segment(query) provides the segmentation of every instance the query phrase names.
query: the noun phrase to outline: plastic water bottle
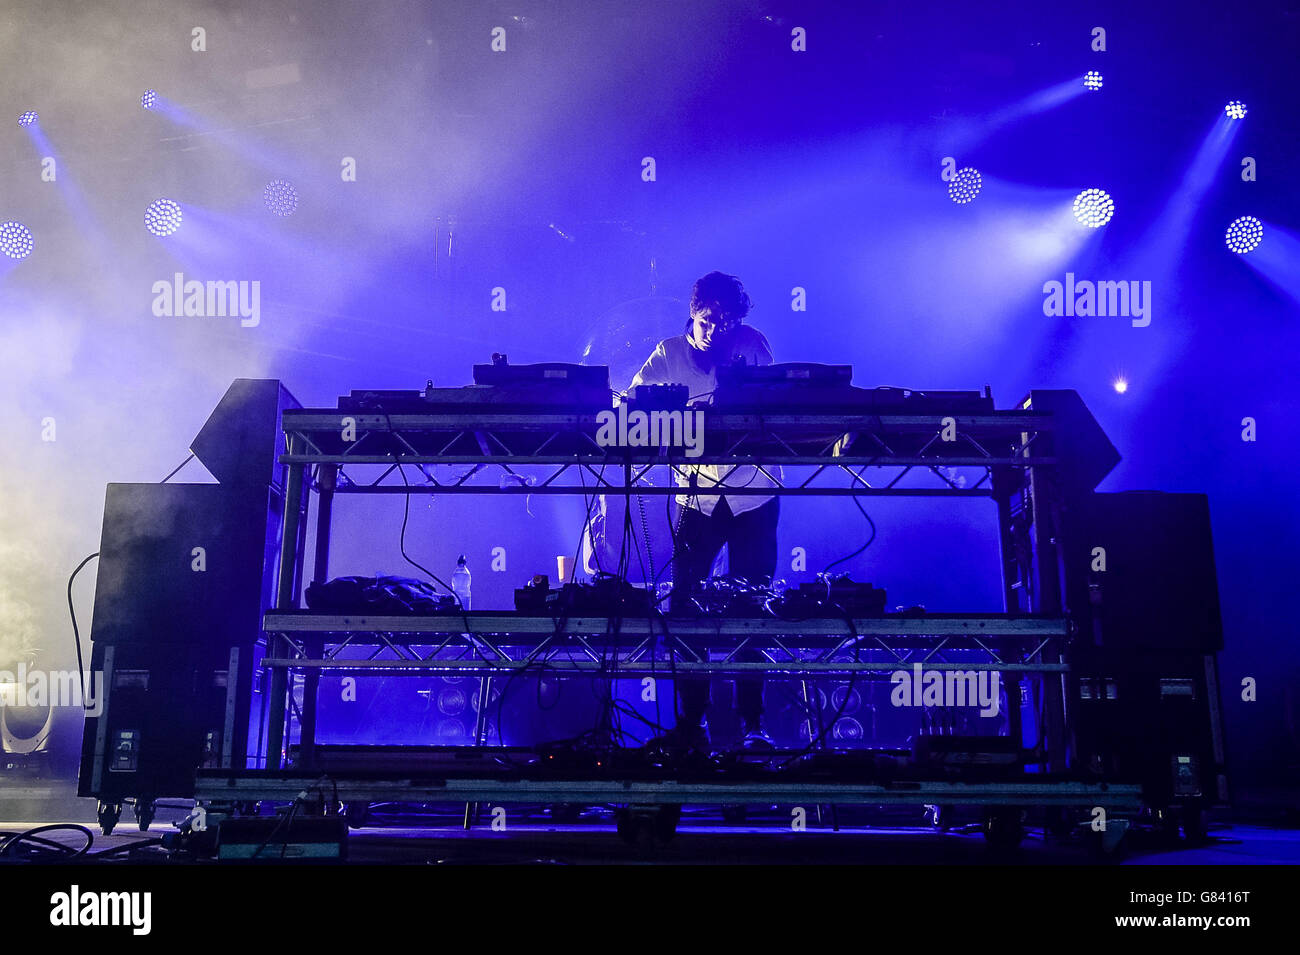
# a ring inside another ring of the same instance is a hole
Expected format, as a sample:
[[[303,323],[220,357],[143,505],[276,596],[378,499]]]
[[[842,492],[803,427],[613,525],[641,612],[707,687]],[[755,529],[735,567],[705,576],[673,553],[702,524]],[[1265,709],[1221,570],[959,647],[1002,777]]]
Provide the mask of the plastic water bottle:
[[[471,574],[467,566],[465,556],[461,555],[458,559],[457,565],[451,579],[452,591],[458,599],[462,609],[469,610],[471,606]]]

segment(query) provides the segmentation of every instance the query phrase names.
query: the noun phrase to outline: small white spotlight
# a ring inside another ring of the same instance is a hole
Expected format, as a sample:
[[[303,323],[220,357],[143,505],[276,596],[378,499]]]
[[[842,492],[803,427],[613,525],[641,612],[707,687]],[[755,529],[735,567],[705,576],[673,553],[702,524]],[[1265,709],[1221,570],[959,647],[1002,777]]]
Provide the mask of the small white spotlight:
[[[1091,70],[1086,73],[1082,84],[1089,90],[1100,90],[1103,85],[1103,76],[1099,71]]]
[[[1225,241],[1229,249],[1235,253],[1242,254],[1248,253],[1257,247],[1262,240],[1263,234],[1262,223],[1257,218],[1248,215],[1239,217],[1230,224],[1225,235]]]
[[[1243,119],[1247,113],[1247,108],[1245,103],[1239,100],[1232,100],[1226,105],[1225,110],[1226,115],[1231,119]]]
[[[948,192],[951,200],[958,204],[965,204],[971,202],[979,193],[982,187],[982,178],[979,172],[972,167],[965,167],[958,171],[948,185]]]
[[[1090,228],[1098,228],[1110,221],[1114,212],[1115,204],[1107,192],[1095,187],[1081,191],[1076,197],[1073,204],[1074,217],[1082,224]]]

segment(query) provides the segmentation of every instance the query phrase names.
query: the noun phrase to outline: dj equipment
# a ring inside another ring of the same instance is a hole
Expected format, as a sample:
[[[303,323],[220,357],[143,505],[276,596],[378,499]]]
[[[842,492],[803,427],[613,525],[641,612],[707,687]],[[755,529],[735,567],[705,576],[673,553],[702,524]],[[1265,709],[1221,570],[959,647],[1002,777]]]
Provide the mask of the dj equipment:
[[[417,579],[394,576],[367,577],[349,576],[309,585],[304,596],[309,609],[325,612],[388,615],[425,614],[460,610],[456,597],[434,589],[432,584]]]
[[[869,389],[852,387],[852,366],[809,363],[784,363],[763,366],[741,365],[720,366],[717,371],[718,386],[714,394],[713,406],[721,410],[736,411],[752,410],[769,412],[828,411],[836,410],[854,414],[924,415],[929,414],[987,414],[994,410],[991,394],[974,391],[923,391],[888,387]]]
[[[192,796],[195,771],[200,766],[243,768],[247,754],[253,710],[255,657],[260,657],[261,613],[273,604],[278,537],[285,504],[282,486],[277,483],[278,409],[299,406],[278,381],[236,381],[193,443],[196,454],[228,484],[111,484],[107,487],[92,630],[91,671],[103,674],[102,712],[85,720],[78,794],[113,804],[132,797],[145,806],[158,797]]]
[[[687,408],[690,390],[686,385],[658,384],[656,385],[638,385],[630,397],[630,404],[641,410],[675,410]]]
[[[729,576],[714,576],[695,584],[690,590],[690,606],[708,615],[736,617],[754,617],[767,615],[766,605],[775,593],[771,587],[765,584],[753,584],[742,578]]]
[[[948,772],[970,773],[1017,767],[1021,759],[1021,741],[1007,736],[987,735],[935,735],[922,733],[913,739],[913,761],[921,765],[941,768]]]
[[[654,601],[650,592],[634,586],[613,574],[597,574],[592,583],[568,583],[557,589],[549,588],[549,578],[543,575],[536,575],[529,584],[515,591],[515,606],[517,611],[530,614],[575,616],[579,615],[600,616],[647,616],[653,612]]]
[[[773,611],[783,617],[837,616],[870,617],[883,615],[887,597],[885,590],[876,588],[870,583],[855,582],[846,575],[828,581],[806,582],[785,592],[772,606]]]
[[[492,363],[487,365],[479,364],[473,366],[474,383],[478,385],[505,386],[532,385],[547,387],[557,386],[581,389],[602,389],[607,396],[610,392],[608,367],[601,365],[586,366],[578,364],[552,362],[521,365],[509,365],[506,355],[494,353]]]
[[[790,385],[804,387],[846,387],[851,384],[852,367],[848,365],[830,365],[817,363],[800,362],[762,365],[736,364],[720,366],[717,371],[719,387],[741,387],[755,385]]]
[[[608,367],[557,363],[509,365],[503,355],[495,355],[492,365],[474,365],[474,385],[436,389],[430,379],[423,391],[407,390],[355,390],[339,399],[338,411],[404,415],[453,414],[480,411],[524,412],[533,411],[541,413],[563,411],[593,413],[613,407]]]

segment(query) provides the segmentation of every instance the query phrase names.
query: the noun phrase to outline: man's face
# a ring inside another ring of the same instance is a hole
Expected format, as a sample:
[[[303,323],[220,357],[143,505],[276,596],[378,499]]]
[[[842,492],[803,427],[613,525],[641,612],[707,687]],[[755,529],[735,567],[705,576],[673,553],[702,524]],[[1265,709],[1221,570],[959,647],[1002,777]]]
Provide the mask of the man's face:
[[[716,351],[725,346],[726,341],[740,324],[740,320],[726,315],[717,304],[704,304],[691,311],[691,339],[694,346],[706,353]]]

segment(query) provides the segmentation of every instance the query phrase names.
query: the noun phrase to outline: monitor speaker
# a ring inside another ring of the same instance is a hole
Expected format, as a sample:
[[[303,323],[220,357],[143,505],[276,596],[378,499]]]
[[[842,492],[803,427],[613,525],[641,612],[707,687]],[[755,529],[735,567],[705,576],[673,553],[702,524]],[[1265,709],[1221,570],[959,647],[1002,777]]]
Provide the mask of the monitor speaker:
[[[191,444],[191,451],[222,485],[270,485],[283,488],[283,466],[277,461],[283,442],[280,423],[283,410],[302,407],[299,403],[277,379],[235,379]]]
[[[1087,642],[1114,649],[1182,651],[1207,654],[1223,649],[1223,632],[1207,496],[1132,490],[1128,492],[1084,495],[1069,502],[1063,519],[1068,531],[1066,579],[1069,606]]]

